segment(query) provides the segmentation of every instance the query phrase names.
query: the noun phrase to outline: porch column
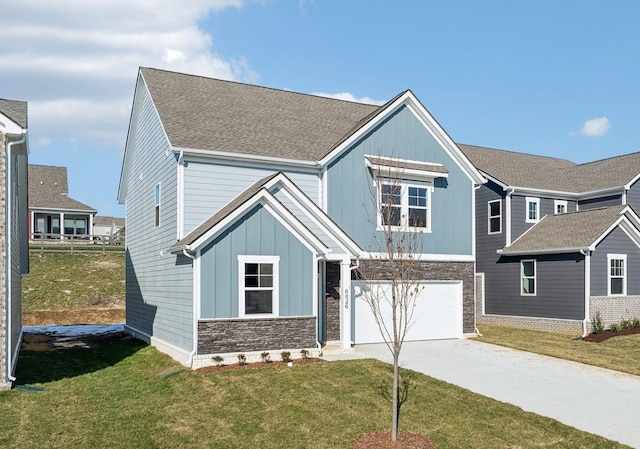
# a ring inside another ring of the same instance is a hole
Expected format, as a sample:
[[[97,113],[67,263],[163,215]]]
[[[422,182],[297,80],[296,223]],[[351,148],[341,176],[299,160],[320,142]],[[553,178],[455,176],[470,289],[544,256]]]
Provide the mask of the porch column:
[[[64,240],[64,214],[62,211],[60,214],[60,230],[59,228],[60,236],[60,240]]]
[[[351,310],[352,306],[351,289],[351,280],[350,259],[345,259],[340,262],[340,319],[341,349],[351,349]]]
[[[34,211],[29,211],[30,220],[29,221],[29,233],[28,240],[32,240],[34,238],[36,222],[35,224],[35,215]],[[41,230],[41,232],[45,232],[43,231]]]
[[[93,240],[93,220],[94,216],[93,214],[89,214],[88,226],[87,233],[90,237],[90,240]]]

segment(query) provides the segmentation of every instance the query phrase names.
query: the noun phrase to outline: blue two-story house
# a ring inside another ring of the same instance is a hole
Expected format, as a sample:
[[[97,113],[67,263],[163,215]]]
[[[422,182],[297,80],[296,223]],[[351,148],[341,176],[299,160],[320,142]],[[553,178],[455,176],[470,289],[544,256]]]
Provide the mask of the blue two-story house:
[[[477,317],[479,323],[497,324],[538,329],[590,333],[597,315],[607,325],[640,316],[640,219],[637,214],[640,209],[640,153],[634,153],[583,164],[576,164],[567,160],[466,145],[458,146],[488,180],[476,193],[476,250],[479,293]]]
[[[406,90],[381,107],[142,67],[138,75],[118,195],[127,212],[126,293],[126,330],[193,368],[210,364],[213,354],[233,359],[239,353],[256,360],[263,351],[291,350],[293,356],[303,348],[315,353],[328,343],[347,349],[355,344],[382,340],[368,305],[358,295],[367,284],[356,275],[365,266],[378,275],[366,282],[389,283],[386,254],[376,243],[382,235],[378,204],[388,202],[396,212],[394,225],[420,239],[416,271],[421,287],[407,340],[462,337],[475,331],[474,289],[475,229],[474,205],[476,188],[486,180],[412,93]],[[394,172],[401,182],[390,191],[384,173]]]

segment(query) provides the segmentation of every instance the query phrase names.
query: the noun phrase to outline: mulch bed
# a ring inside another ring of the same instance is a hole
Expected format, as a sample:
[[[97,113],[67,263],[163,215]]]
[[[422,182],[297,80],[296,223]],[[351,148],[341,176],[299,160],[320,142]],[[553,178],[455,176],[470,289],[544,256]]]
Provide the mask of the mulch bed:
[[[396,443],[391,441],[391,431],[381,431],[362,436],[352,444],[354,449],[435,449],[435,446],[429,437],[419,434],[401,431],[398,432]]]
[[[615,332],[609,330],[605,330],[604,332],[600,334],[592,333],[588,335],[583,338],[584,341],[594,342],[598,343],[614,337],[627,335],[640,334],[640,328],[634,328],[627,330],[622,330]]]
[[[209,366],[198,369],[194,371],[199,374],[203,374],[214,373],[232,370],[251,369],[255,369],[269,367],[287,366],[287,362],[279,361],[273,361],[269,362],[263,362],[247,363],[242,365],[238,364],[231,364],[219,366]],[[318,358],[311,357],[306,359],[296,359],[292,360],[292,367],[309,364],[325,362],[325,360]]]

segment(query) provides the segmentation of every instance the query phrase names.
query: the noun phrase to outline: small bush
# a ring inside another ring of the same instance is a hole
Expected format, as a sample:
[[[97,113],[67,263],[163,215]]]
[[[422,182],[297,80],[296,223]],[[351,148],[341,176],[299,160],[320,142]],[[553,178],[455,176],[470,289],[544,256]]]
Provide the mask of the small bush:
[[[270,353],[266,351],[261,353],[261,358],[264,363],[268,363],[271,362],[270,355]]]
[[[620,325],[616,323],[612,323],[610,326],[610,331],[613,332],[618,332],[620,329]]]
[[[594,332],[597,334],[602,334],[604,331],[604,325],[600,312],[601,311],[597,311],[594,317]]]
[[[309,351],[305,349],[302,349],[300,352],[302,359],[307,359],[309,356]]]
[[[631,320],[622,320],[620,323],[620,329],[623,330],[629,330],[633,327],[632,326]]]
[[[246,359],[246,355],[242,353],[237,355],[238,359],[240,365],[245,365],[247,363]]]
[[[291,353],[288,351],[285,351],[281,352],[281,357],[283,362],[290,362],[291,360]]]
[[[632,327],[635,328],[640,328],[640,319],[638,317],[634,317],[631,321]]]
[[[216,366],[223,366],[223,363],[224,359],[222,356],[218,355],[212,357],[212,361],[214,362]]]

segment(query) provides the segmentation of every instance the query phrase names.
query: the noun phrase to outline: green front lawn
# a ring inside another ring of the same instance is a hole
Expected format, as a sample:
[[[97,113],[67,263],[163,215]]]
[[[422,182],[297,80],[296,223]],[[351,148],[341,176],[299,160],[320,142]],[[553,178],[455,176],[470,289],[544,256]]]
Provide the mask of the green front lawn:
[[[478,326],[483,337],[477,337],[479,341],[490,343],[526,351],[555,357],[624,372],[640,376],[640,334],[626,336],[614,337],[600,343],[586,342],[579,339],[575,336],[563,334],[519,329],[495,326]]]
[[[134,340],[112,342],[99,349],[61,350],[50,352],[22,351],[18,367],[18,384],[38,385],[45,389],[40,392],[14,390],[0,393],[0,446],[7,448],[270,448],[348,448],[360,435],[389,428],[389,406],[374,389],[381,379],[391,379],[388,365],[372,360],[333,362],[232,371],[202,375],[186,370],[176,373],[182,367],[154,349]],[[402,410],[400,429],[429,435],[439,449],[456,448],[466,449],[563,448],[621,448],[625,446],[585,433],[556,422],[422,375],[414,374],[416,390]]]

